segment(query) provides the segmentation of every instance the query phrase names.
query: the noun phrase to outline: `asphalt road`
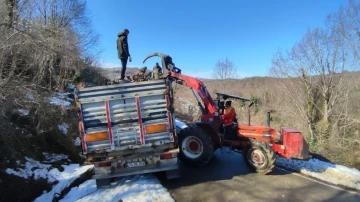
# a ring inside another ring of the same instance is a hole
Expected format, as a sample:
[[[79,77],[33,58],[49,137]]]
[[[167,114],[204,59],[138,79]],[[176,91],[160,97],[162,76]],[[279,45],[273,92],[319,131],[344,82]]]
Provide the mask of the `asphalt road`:
[[[199,168],[200,167],[191,168],[181,164],[181,178],[176,180],[161,180],[164,187],[166,187],[177,202],[188,202],[197,201],[212,202],[241,201],[247,202],[258,201],[286,201],[297,202],[314,201],[318,202],[323,201],[332,201],[340,202],[353,201],[360,202],[360,194],[335,188],[308,178],[276,168],[270,175],[263,175],[252,172],[245,164],[241,155],[234,153],[223,153],[219,150],[217,150],[213,159],[205,167]]]

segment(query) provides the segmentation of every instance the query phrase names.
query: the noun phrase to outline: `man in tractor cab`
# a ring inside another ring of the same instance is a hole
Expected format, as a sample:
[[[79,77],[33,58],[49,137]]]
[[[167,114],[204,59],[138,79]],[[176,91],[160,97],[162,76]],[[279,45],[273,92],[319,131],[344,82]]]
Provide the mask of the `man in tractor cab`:
[[[225,106],[225,110],[223,115],[221,115],[221,117],[224,121],[224,132],[225,132],[224,136],[226,140],[236,140],[237,136],[236,124],[236,114],[235,110],[231,105],[231,101],[226,101]]]

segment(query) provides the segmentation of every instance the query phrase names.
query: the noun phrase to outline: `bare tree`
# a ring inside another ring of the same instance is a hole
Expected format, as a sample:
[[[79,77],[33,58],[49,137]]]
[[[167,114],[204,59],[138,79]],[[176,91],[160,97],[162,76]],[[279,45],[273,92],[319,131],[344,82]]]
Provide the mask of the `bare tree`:
[[[222,80],[227,79],[237,78],[237,70],[232,61],[230,61],[227,57],[223,60],[219,60],[213,70],[213,78]]]
[[[220,90],[221,92],[225,92],[229,91],[229,83],[224,80],[227,80],[237,78],[237,70],[232,61],[230,61],[227,57],[223,60],[218,60],[218,61],[212,72],[213,75],[212,76],[213,78],[218,80],[218,86],[222,89],[215,89],[215,91]]]
[[[0,26],[0,86],[5,84],[13,78],[20,79],[25,79],[50,88],[62,89],[67,81],[78,74],[84,66],[89,65],[86,59],[92,57],[97,54],[96,47],[98,40],[98,36],[93,30],[91,26],[91,21],[86,12],[86,2],[81,0],[35,0],[31,1],[23,0],[1,0],[1,5],[6,5],[6,9],[0,9],[0,15],[5,17],[2,23],[8,26]]]
[[[340,7],[338,11],[329,15],[327,19],[326,23],[329,29],[333,30],[337,40],[342,41],[346,47],[352,50],[351,54],[359,60],[360,60],[360,3],[353,0],[348,0],[348,4]]]
[[[323,137],[327,135],[331,130],[331,122],[334,117],[335,108],[344,102],[344,98],[349,87],[351,80],[350,76],[345,73],[351,71],[357,68],[356,61],[351,55],[350,50],[346,48],[343,43],[336,38],[334,32],[323,29],[315,29],[307,32],[300,42],[293,47],[291,51],[284,54],[279,52],[274,56],[271,71],[273,75],[281,78],[283,87],[288,90],[289,94],[294,104],[302,116],[308,124],[310,134],[312,139]]]

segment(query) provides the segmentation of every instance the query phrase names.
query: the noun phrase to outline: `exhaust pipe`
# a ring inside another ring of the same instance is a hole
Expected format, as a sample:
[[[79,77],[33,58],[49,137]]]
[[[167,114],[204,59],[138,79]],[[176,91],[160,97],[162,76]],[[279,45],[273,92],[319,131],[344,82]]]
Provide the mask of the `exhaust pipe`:
[[[270,115],[270,111],[268,111],[267,113],[266,124],[267,122],[267,127],[270,127],[270,117],[271,119]]]
[[[250,127],[251,123],[251,113],[250,108],[254,103],[255,102],[251,102],[248,107],[248,124]]]

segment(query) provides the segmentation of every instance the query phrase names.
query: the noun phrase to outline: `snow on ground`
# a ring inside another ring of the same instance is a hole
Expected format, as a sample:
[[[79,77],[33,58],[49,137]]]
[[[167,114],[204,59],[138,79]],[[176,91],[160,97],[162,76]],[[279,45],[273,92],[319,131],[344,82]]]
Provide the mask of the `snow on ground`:
[[[64,171],[60,172],[57,168],[52,168],[52,166],[40,163],[40,162],[27,157],[25,157],[26,163],[21,165],[20,161],[17,161],[17,164],[21,166],[21,168],[12,169],[8,168],[4,171],[10,175],[15,175],[22,178],[27,179],[32,179],[36,180],[41,179],[47,179],[48,183],[52,184],[54,183],[52,190],[48,192],[44,192],[44,194],[38,197],[35,201],[42,202],[50,202],[67,187],[84,173],[93,167],[92,165],[84,166],[81,167],[77,164],[63,165]],[[64,159],[66,155],[58,155],[43,153],[47,157],[47,161],[54,162],[55,160]]]
[[[71,202],[75,201],[80,202],[118,202],[120,199],[124,202],[143,202],[147,201],[170,202],[174,200],[165,188],[161,185],[159,181],[155,176],[150,174],[146,175],[139,175],[124,177],[112,184],[110,188],[97,189],[95,180],[89,180],[85,182],[78,187],[72,188],[70,192],[60,201],[62,202]]]
[[[184,128],[188,127],[185,123],[177,119],[175,119],[176,128],[177,127],[181,129],[185,129]]]
[[[172,197],[155,176],[151,174],[146,175],[137,175],[120,178],[115,182],[111,184],[111,188],[97,189],[96,186],[96,181],[92,179],[86,181],[77,187],[73,187],[67,195],[61,200],[62,202],[85,201],[94,201],[98,202],[105,201],[111,201],[118,202],[121,198],[123,202],[161,201],[168,202],[174,201]],[[23,168],[12,169],[10,168],[6,169],[6,173],[10,175],[14,175],[28,179],[47,179],[49,183],[54,184],[52,190],[45,192],[33,201],[37,202],[51,202],[54,198],[59,196],[64,189],[68,187],[78,178],[84,173],[93,167],[92,165],[84,166],[80,166],[77,164],[63,165],[64,170],[61,172],[56,168],[52,168],[51,165],[46,165],[25,156],[26,162],[24,165],[19,161],[16,163]],[[53,162],[66,159],[67,155],[44,153],[43,154],[46,159],[44,162]]]
[[[300,172],[304,174],[336,185],[340,185],[360,190],[360,171],[354,168],[349,168],[345,166],[339,165],[321,161],[317,159],[311,159],[308,161],[304,161],[291,159],[287,159],[279,157],[277,159],[277,164],[288,169],[294,170]]]
[[[30,111],[25,109],[17,109],[17,110],[20,114],[24,116],[28,116]]]
[[[44,192],[42,195],[35,199],[35,202],[44,202],[49,201],[49,202],[53,201],[54,197],[56,197],[66,188],[70,186],[72,182],[73,182],[78,178],[84,173],[93,167],[92,165],[82,166],[80,168],[78,164],[71,164],[69,165],[63,165],[64,171],[60,172],[57,168],[55,168],[49,171],[49,175],[50,175],[54,178],[55,178],[58,183],[52,187],[54,188],[48,192]]]
[[[70,102],[57,97],[52,97],[48,98],[50,103],[55,105],[68,107],[72,104]]]
[[[68,130],[69,126],[69,125],[65,123],[61,123],[63,124],[58,125],[58,129],[65,135],[67,135]]]
[[[68,159],[68,155],[61,154],[57,154],[44,152],[41,154],[43,154],[46,160],[42,161],[44,163],[52,163],[59,162],[63,160]]]
[[[64,99],[68,101],[74,101],[74,100],[68,97],[71,93],[72,94],[73,93],[67,92],[63,93],[57,93],[57,97],[61,99]]]
[[[56,105],[60,106],[69,107],[74,100],[68,97],[68,96],[73,93],[67,92],[60,93],[58,92],[57,91],[56,96],[52,97],[49,97],[48,99],[50,103]]]
[[[81,141],[80,137],[77,137],[75,140],[75,146],[81,146]]]
[[[36,180],[41,178],[46,179],[48,178],[49,180],[49,182],[53,182],[53,178],[49,178],[48,174],[48,170],[50,169],[51,165],[46,165],[42,164],[39,162],[27,157],[25,157],[26,161],[25,165],[23,164],[20,165],[24,168],[19,168],[15,169],[7,168],[5,171],[7,174],[14,175],[21,177],[25,179],[30,179],[32,178]],[[21,162],[17,161],[18,164],[21,164],[19,163]]]
[[[96,191],[97,189],[95,180],[88,180],[86,181],[78,186],[79,187],[73,187],[70,191],[60,202],[65,202],[70,201],[68,202],[73,202],[79,199]]]

